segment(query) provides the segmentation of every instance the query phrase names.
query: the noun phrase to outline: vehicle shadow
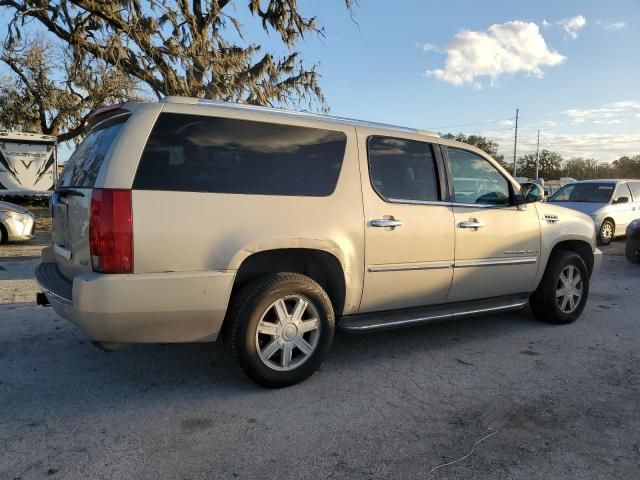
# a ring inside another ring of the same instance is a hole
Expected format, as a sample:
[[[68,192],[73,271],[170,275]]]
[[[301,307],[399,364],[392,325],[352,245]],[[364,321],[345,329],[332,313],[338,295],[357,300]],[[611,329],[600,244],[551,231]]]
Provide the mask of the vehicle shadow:
[[[83,397],[92,399],[92,408],[99,408],[101,401],[95,394],[106,389],[116,395],[135,396],[152,390],[168,392],[200,392],[214,398],[261,394],[274,391],[259,388],[242,376],[221,343],[138,345],[108,353],[92,346],[80,331],[51,313],[49,330],[42,328],[42,322],[29,329],[29,336],[3,334],[0,338],[0,366],[6,359],[11,361],[15,383],[31,385],[28,389],[20,389],[23,398],[54,390],[59,394],[49,396],[50,406],[63,405],[71,399],[77,404]],[[454,345],[459,346],[489,337],[493,338],[552,327],[536,321],[526,311],[430,324],[406,329],[356,335],[337,334],[331,351],[320,372],[302,384],[291,388],[313,388],[314,382],[326,382],[325,376],[338,376],[353,369],[380,368],[388,358],[407,359],[424,352],[434,353]],[[5,378],[3,383],[10,385],[13,381]]]

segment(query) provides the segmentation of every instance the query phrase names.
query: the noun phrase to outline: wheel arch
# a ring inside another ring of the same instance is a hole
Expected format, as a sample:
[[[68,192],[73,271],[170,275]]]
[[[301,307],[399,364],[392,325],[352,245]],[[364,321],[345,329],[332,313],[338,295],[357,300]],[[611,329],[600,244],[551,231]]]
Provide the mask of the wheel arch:
[[[598,233],[602,225],[605,221],[609,221],[613,224],[614,228],[614,236],[615,234],[616,223],[614,219],[614,218],[610,216],[606,216],[606,217],[602,219],[598,228]]]
[[[336,317],[342,315],[349,300],[347,296],[347,281],[346,270],[343,264],[335,254],[324,249],[301,247],[275,248],[258,251],[245,256],[238,265],[231,296],[233,295],[248,282],[260,276],[271,273],[282,272],[298,273],[307,276],[317,282],[327,293],[332,303]]]
[[[594,253],[591,244],[583,240],[573,239],[571,240],[563,240],[555,244],[550,253],[545,270],[548,266],[550,260],[555,252],[562,250],[567,251],[571,251],[578,254],[584,261],[587,267],[590,276],[592,274],[594,266]]]

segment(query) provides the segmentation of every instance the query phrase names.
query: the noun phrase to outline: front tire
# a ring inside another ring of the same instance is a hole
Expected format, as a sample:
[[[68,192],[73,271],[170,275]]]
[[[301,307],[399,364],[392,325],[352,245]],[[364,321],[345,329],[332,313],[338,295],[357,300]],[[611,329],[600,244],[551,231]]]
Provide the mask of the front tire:
[[[598,241],[599,245],[609,245],[614,238],[615,230],[615,224],[611,220],[607,219],[602,222],[602,223],[598,233]]]
[[[589,291],[589,272],[583,259],[576,252],[560,250],[554,253],[550,259],[540,284],[530,299],[530,305],[536,317],[545,322],[556,324],[566,324],[574,322],[581,314],[586,304]]]
[[[265,387],[278,388],[293,385],[306,379],[318,369],[331,347],[335,331],[335,319],[331,302],[325,291],[313,280],[303,275],[292,273],[278,273],[263,276],[247,284],[235,295],[227,320],[231,322],[226,336],[227,346],[240,369],[253,381]]]

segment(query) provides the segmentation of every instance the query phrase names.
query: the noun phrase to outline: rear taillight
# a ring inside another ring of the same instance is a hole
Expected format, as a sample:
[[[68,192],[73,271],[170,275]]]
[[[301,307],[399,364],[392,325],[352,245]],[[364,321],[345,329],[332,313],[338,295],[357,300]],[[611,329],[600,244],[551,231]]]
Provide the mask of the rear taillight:
[[[90,241],[90,251],[93,271],[105,273],[131,273],[133,269],[133,238],[131,196],[131,190],[109,189],[93,189],[90,211],[89,235]]]

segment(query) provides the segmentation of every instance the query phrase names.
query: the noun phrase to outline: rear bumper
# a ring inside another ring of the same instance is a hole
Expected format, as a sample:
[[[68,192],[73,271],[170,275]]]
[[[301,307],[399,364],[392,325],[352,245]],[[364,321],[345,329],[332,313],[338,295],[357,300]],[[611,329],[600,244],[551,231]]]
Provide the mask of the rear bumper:
[[[76,277],[70,282],[60,274],[55,263],[41,263],[36,270],[36,279],[56,312],[82,329],[93,341],[109,343],[161,343],[215,341],[221,329],[234,280],[235,272],[201,272],[109,275],[90,273]]]

